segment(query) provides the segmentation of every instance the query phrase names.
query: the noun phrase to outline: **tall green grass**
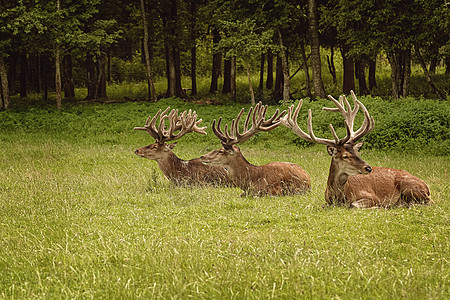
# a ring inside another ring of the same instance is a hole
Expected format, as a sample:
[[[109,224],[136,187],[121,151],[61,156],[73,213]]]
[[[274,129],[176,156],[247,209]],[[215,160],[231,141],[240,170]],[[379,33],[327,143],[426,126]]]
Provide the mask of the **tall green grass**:
[[[189,134],[179,141],[175,151],[180,158],[191,159],[220,146],[210,128],[211,120],[223,115],[228,123],[238,112],[242,105],[207,106],[195,105],[172,99],[152,104],[144,103],[69,105],[60,113],[48,108],[26,108],[0,113],[0,206],[0,297],[8,299],[123,298],[267,299],[448,299],[450,295],[450,222],[449,155],[438,156],[415,150],[407,151],[379,150],[374,146],[362,152],[364,159],[372,165],[405,169],[426,181],[431,189],[434,205],[386,210],[353,210],[337,207],[322,207],[330,159],[322,145],[312,146],[299,142],[293,133],[283,127],[259,135],[239,146],[250,163],[262,164],[275,160],[296,162],[312,176],[312,191],[305,196],[248,198],[240,198],[241,190],[234,188],[175,188],[159,171],[155,162],[134,156],[134,149],[153,142],[147,134],[131,129],[144,124],[147,116],[166,106],[195,109],[208,127],[208,136]],[[321,104],[305,103],[305,109],[312,107],[318,132],[322,132],[322,122],[334,121],[316,110]],[[376,126],[385,127],[383,118],[376,118]]]

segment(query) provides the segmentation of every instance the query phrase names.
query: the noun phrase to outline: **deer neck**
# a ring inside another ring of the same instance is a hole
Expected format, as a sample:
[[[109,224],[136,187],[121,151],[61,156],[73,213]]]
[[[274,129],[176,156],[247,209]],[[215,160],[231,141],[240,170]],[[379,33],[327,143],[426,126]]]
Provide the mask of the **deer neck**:
[[[339,168],[336,161],[332,158],[327,185],[327,200],[330,204],[335,203],[344,203],[346,199],[345,192],[344,193],[345,186],[348,180],[348,175]]]
[[[183,161],[183,160],[177,157],[172,151],[168,151],[163,157],[156,160],[158,166],[161,170],[164,175],[169,178],[174,177],[175,174],[177,174]]]
[[[239,186],[243,183],[246,183],[251,180],[252,176],[254,172],[255,166],[251,164],[245,159],[241,153],[237,153],[235,157],[229,161],[227,165],[223,167],[228,171],[229,177],[233,179],[234,183]]]

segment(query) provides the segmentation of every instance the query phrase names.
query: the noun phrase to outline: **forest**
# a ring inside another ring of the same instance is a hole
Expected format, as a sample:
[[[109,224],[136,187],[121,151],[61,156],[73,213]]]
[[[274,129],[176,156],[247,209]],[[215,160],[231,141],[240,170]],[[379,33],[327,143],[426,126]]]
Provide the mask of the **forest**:
[[[306,0],[255,0],[251,1],[193,0],[139,1],[65,0],[45,1],[25,0],[21,1],[1,0],[0,5],[0,47],[1,109],[7,109],[18,99],[25,99],[31,95],[39,95],[40,101],[52,101],[60,111],[63,101],[95,101],[108,99],[107,87],[132,83],[145,83],[145,94],[130,94],[120,100],[140,100],[155,101],[162,98],[178,97],[187,101],[202,98],[217,98],[246,103],[260,101],[270,104],[306,97],[313,99],[326,97],[328,93],[341,94],[354,90],[360,95],[369,95],[395,99],[411,96],[447,100],[450,88],[449,8],[446,0],[354,0],[348,1]]]

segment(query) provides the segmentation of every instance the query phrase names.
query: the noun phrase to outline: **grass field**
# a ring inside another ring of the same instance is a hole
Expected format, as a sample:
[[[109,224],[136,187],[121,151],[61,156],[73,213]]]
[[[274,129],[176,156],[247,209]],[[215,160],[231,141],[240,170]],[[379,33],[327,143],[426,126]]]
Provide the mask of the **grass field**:
[[[312,191],[305,196],[281,197],[241,198],[239,188],[176,188],[161,174],[155,162],[134,156],[134,149],[153,142],[149,136],[131,128],[143,125],[148,114],[157,110],[149,104],[132,103],[128,104],[72,106],[61,113],[45,109],[35,109],[0,115],[3,120],[0,138],[0,297],[8,299],[114,298],[127,299],[141,298],[150,299],[268,299],[448,299],[450,295],[450,223],[449,156],[434,156],[421,153],[372,150],[361,151],[364,159],[372,165],[405,169],[426,181],[431,189],[433,205],[394,209],[355,210],[339,207],[324,207],[324,193],[330,160],[323,146],[300,148],[290,141],[296,137],[288,131],[263,133],[241,146],[242,152],[252,164],[262,164],[275,160],[295,162],[301,165],[312,177]],[[208,136],[190,135],[180,140],[174,152],[183,159],[198,157],[220,145],[209,129],[212,118],[227,111],[237,112],[239,107],[199,107],[208,127]]]

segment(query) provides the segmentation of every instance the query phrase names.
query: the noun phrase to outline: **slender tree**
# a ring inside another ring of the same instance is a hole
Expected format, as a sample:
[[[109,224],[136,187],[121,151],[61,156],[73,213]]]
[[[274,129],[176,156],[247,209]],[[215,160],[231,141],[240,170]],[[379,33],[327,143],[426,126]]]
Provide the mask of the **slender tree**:
[[[255,98],[252,81],[251,80],[251,59],[262,52],[264,52],[273,47],[272,42],[273,31],[269,30],[265,31],[257,27],[255,21],[250,19],[245,19],[247,20],[234,22],[222,21],[221,26],[226,33],[219,43],[219,48],[224,54],[226,58],[234,57],[241,60],[241,64],[245,66],[249,87],[251,98],[251,103],[255,105]]]
[[[218,80],[221,74],[222,54],[218,46],[221,38],[220,37],[219,30],[215,27],[214,26],[211,30],[212,35],[213,49],[213,58],[211,74],[211,81],[209,93],[212,94],[218,91]]]
[[[309,22],[311,54],[311,61],[312,73],[313,81],[314,93],[317,97],[324,98],[326,97],[323,83],[322,78],[321,69],[320,46],[318,28],[317,4],[316,0],[308,0],[308,12]]]
[[[55,82],[56,100],[57,110],[61,112],[62,104],[62,98],[61,94],[62,92],[61,73],[61,69],[60,65],[61,59],[60,50],[59,39],[55,39],[55,71]],[[56,0],[56,9],[57,17],[59,14],[61,9],[60,4],[60,0]],[[58,24],[62,21],[58,17],[58,21],[57,24]]]
[[[283,38],[280,30],[278,30],[278,34],[280,46],[280,55],[282,68],[283,76],[283,94],[282,92],[283,98],[282,97],[283,103],[285,103],[290,100],[290,79],[288,61],[287,57],[288,57],[286,49],[284,45]]]
[[[178,17],[178,9],[177,0],[170,0],[168,4],[167,3],[161,6],[161,11],[163,22],[166,65],[166,74],[168,85],[165,97],[172,97],[187,98],[187,96],[181,85],[181,66],[179,42],[180,38],[180,21]]]
[[[156,93],[152,76],[151,65],[149,48],[148,43],[149,45],[149,38],[147,22],[145,6],[144,0],[140,0],[141,11],[143,30],[143,47],[145,59],[146,69],[147,74],[148,92],[148,96],[149,100],[154,101],[156,101]]]
[[[0,90],[1,94],[0,101],[0,108],[8,109],[10,105],[10,101],[9,88],[7,72],[6,67],[5,58],[1,56],[0,57],[0,77],[1,83]]]

